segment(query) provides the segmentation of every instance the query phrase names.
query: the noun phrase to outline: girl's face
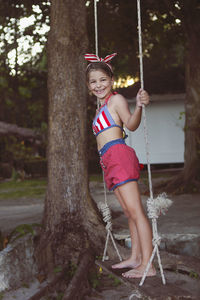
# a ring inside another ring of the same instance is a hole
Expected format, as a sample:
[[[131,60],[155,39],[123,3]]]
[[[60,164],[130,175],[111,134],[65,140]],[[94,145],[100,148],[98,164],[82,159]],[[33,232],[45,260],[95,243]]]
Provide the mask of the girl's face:
[[[113,78],[109,77],[106,73],[100,70],[91,70],[89,74],[88,87],[90,91],[94,95],[100,100],[105,100],[105,99],[111,92],[112,86],[114,82]]]

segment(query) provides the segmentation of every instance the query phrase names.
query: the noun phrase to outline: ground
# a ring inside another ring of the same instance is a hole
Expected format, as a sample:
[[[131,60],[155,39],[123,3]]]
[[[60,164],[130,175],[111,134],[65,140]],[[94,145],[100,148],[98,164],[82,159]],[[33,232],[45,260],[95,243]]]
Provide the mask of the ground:
[[[133,299],[150,297],[149,299],[171,299],[168,297],[175,297],[172,299],[184,299],[183,296],[192,299],[200,299],[200,282],[199,278],[200,272],[200,235],[199,231],[200,225],[200,194],[195,194],[186,195],[171,196],[173,203],[166,215],[159,218],[158,224],[159,232],[162,238],[161,249],[161,257],[165,276],[167,281],[167,285],[163,286],[159,272],[156,258],[154,262],[157,268],[158,274],[155,278],[148,278],[140,289],[138,280],[124,280],[121,276],[121,271],[113,273],[110,267],[112,262],[108,261],[102,264],[101,260],[97,260],[96,274],[92,280],[93,290],[92,294],[84,299],[86,300],[105,299],[113,300],[130,298]],[[44,193],[42,192],[36,196],[30,195],[28,197],[18,194],[20,197],[13,199],[7,197],[10,190],[0,186],[1,190],[0,203],[0,228],[4,236],[10,232],[16,226],[23,223],[38,223],[41,221],[44,204]],[[113,194],[108,192],[107,197],[112,212],[113,226],[113,231],[117,239],[120,239],[121,244],[129,245],[127,222],[118,203],[115,199]],[[37,287],[37,283],[33,283],[29,289],[23,288],[6,294],[2,299],[7,300],[27,300],[30,296],[25,296],[25,292],[34,292]],[[91,193],[94,199],[97,203],[104,202],[104,196],[103,183],[96,181],[90,181],[90,187]],[[154,183],[165,178],[166,172],[154,175]],[[148,196],[142,194],[142,200],[145,205]],[[146,180],[141,180],[140,185],[142,191],[145,184]],[[124,246],[124,253],[128,254],[129,249]],[[39,188],[44,187],[44,181]]]

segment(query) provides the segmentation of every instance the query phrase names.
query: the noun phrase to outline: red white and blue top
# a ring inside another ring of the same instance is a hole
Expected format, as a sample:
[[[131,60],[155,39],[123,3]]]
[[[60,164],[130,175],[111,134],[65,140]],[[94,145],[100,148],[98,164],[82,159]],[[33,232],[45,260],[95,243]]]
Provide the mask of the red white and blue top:
[[[123,128],[120,125],[116,124],[111,115],[108,109],[107,104],[110,98],[113,94],[110,94],[106,99],[104,104],[100,107],[99,111],[95,117],[92,124],[92,127],[94,135],[96,136],[102,132],[112,127],[119,127],[123,132]]]

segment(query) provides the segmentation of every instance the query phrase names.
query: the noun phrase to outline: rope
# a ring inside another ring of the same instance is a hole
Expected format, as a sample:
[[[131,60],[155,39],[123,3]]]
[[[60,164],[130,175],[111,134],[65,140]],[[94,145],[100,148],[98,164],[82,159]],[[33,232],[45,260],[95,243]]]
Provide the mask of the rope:
[[[98,55],[98,27],[97,12],[97,2],[99,2],[99,0],[94,0],[94,13],[95,29],[95,50],[97,57]]]
[[[152,219],[152,223],[153,241],[152,241],[154,248],[152,254],[144,272],[144,273],[139,285],[142,286],[149,270],[151,264],[154,258],[155,254],[157,254],[159,266],[161,273],[162,281],[164,285],[166,283],[163,270],[158,247],[160,244],[161,239],[158,234],[157,228],[157,224],[158,212],[157,207],[155,203],[157,203],[155,199],[153,199],[153,193],[152,182],[151,171],[149,155],[149,147],[148,136],[147,127],[146,114],[145,107],[144,105],[142,106],[143,120],[144,133],[145,141],[146,157],[147,161],[148,177],[149,187],[150,197],[147,202],[148,216]],[[137,4],[138,26],[138,36],[139,50],[140,72],[140,76],[141,88],[144,88],[143,69],[143,60],[142,41],[141,18],[141,9],[140,0],[137,0]],[[163,193],[162,196],[164,195]]]
[[[97,2],[99,2],[99,0],[94,0],[94,16],[95,32],[95,52],[98,57],[98,23],[97,8]],[[97,99],[97,109],[99,109],[100,105],[99,101]]]
[[[142,40],[141,19],[141,9],[140,0],[137,0],[138,16],[138,35],[139,53],[140,71],[140,78],[141,88],[144,89],[144,85],[143,68],[143,59]],[[150,198],[154,199],[153,198],[153,194],[152,181],[151,174],[149,154],[149,150],[148,135],[146,123],[146,114],[145,107],[143,104],[142,108],[143,114],[144,127],[145,137],[145,143],[146,153],[148,172],[149,184]]]
[[[139,50],[139,54],[140,70],[140,79],[141,87],[143,90],[144,86],[143,71],[143,57],[142,52],[143,54],[142,47],[142,39],[141,22],[141,10],[140,1],[137,1],[138,17],[138,34]]]
[[[104,177],[104,173],[102,172],[103,173],[104,191],[104,195],[105,203],[101,205],[100,209],[103,216],[103,220],[106,224],[107,235],[105,244],[103,256],[102,261],[103,261],[109,258],[106,255],[108,244],[109,238],[110,236],[113,245],[118,256],[120,261],[123,261],[119,252],[116,244],[111,231],[112,231],[111,213],[108,204],[107,199],[107,195],[105,182]],[[98,27],[97,8],[97,2],[99,2],[99,0],[94,0],[94,10],[95,30],[95,50],[97,57],[98,55]],[[99,103],[97,100],[97,109],[99,109]]]
[[[112,230],[112,226],[110,210],[108,205],[106,204],[102,204],[100,208],[101,211],[103,216],[103,221],[107,223],[106,226],[107,234],[106,241],[105,245],[104,250],[102,261],[104,261],[108,259],[108,257],[106,255],[107,249],[109,238],[110,237],[114,247],[118,256],[120,261],[122,261],[122,259],[117,247],[111,231]]]

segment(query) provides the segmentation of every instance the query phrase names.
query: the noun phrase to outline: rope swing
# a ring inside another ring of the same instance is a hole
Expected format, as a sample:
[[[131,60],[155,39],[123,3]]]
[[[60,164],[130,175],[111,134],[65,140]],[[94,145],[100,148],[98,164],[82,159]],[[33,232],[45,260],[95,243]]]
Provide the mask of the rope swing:
[[[149,147],[147,127],[146,114],[144,105],[142,105],[143,124],[144,130],[145,146],[147,163],[148,177],[149,188],[150,196],[147,201],[147,210],[149,219],[151,219],[152,223],[152,227],[153,239],[152,241],[153,245],[153,249],[152,254],[139,284],[141,287],[144,282],[156,253],[158,261],[163,284],[166,284],[166,282],[162,266],[159,250],[159,246],[162,238],[158,235],[157,224],[157,220],[160,214],[165,214],[172,202],[165,193],[159,194],[155,200],[153,194],[152,182],[150,162],[149,155]],[[121,255],[118,250],[114,239],[112,234],[112,230],[111,213],[107,201],[107,195],[105,182],[103,179],[104,183],[104,193],[105,203],[100,206],[99,208],[103,216],[103,219],[106,224],[107,235],[104,250],[102,261],[109,258],[106,255],[109,238],[110,238],[116,251],[120,261],[122,261]],[[139,56],[140,68],[140,78],[141,88],[144,89],[143,68],[143,60],[142,41],[141,18],[141,9],[140,0],[137,0],[138,29]],[[94,7],[95,29],[95,48],[96,54],[98,57],[98,33],[97,10],[97,2],[100,0],[94,0]],[[99,108],[99,103],[97,103],[97,108]]]
[[[112,242],[112,243],[116,252],[118,256],[120,261],[122,261],[122,258],[120,254],[112,234],[112,219],[110,209],[108,205],[107,198],[107,194],[105,182],[104,177],[104,173],[102,172],[103,173],[104,191],[104,200],[106,201],[99,206],[98,207],[101,212],[103,216],[103,220],[106,224],[107,235],[104,250],[102,260],[103,262],[108,259],[108,256],[106,256],[109,239],[110,237]],[[97,12],[97,2],[100,0],[94,0],[94,11],[95,31],[95,50],[97,57],[98,55],[98,31]],[[99,110],[99,104],[97,100],[97,107]]]
[[[148,177],[150,197],[147,201],[147,205],[148,217],[152,220],[153,244],[153,251],[142,278],[139,285],[142,286],[149,270],[151,264],[154,258],[155,254],[157,254],[158,262],[161,274],[163,284],[166,284],[166,282],[162,266],[159,250],[159,246],[162,238],[158,235],[157,224],[157,219],[161,213],[164,215],[168,208],[173,202],[169,199],[165,193],[160,194],[155,200],[153,197],[153,193],[152,182],[150,162],[149,155],[149,147],[146,116],[145,106],[143,104],[142,106],[143,124],[144,130],[145,146],[147,163]],[[144,89],[143,68],[143,60],[142,41],[141,18],[141,9],[140,0],[137,0],[137,5],[138,27],[138,36],[139,50],[140,72],[140,76],[141,88]]]

